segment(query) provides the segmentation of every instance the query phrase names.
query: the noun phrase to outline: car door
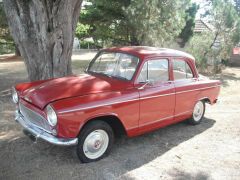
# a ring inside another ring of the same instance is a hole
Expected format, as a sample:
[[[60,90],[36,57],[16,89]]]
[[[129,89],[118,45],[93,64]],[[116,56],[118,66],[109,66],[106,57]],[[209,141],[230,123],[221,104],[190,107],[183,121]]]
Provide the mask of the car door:
[[[175,116],[175,120],[179,119],[179,120],[190,117],[191,116],[193,107],[195,103],[196,98],[199,92],[199,91],[196,90],[195,86],[197,82],[197,78],[195,76],[193,72],[194,72],[187,60],[188,59],[180,58],[173,58],[172,60],[173,76],[175,88],[176,96],[176,104],[174,116]]]
[[[173,118],[175,103],[175,98],[174,85],[172,81],[170,81],[169,64],[169,59],[165,58],[154,58],[156,59],[151,59],[145,62],[142,68],[137,80],[140,98],[140,112],[139,129],[140,133],[143,132],[158,128],[165,124],[169,124]]]

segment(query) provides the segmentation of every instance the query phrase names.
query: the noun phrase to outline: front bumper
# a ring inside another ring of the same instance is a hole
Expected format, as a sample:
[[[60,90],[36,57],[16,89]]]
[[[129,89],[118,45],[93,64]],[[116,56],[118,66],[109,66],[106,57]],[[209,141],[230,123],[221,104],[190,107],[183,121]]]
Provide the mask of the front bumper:
[[[29,121],[24,119],[24,118],[19,111],[16,111],[15,116],[15,120],[18,122],[23,126],[24,130],[31,134],[31,135],[35,137],[36,141],[37,139],[41,139],[55,145],[66,146],[76,145],[78,142],[78,138],[58,138],[47,132],[39,128]]]

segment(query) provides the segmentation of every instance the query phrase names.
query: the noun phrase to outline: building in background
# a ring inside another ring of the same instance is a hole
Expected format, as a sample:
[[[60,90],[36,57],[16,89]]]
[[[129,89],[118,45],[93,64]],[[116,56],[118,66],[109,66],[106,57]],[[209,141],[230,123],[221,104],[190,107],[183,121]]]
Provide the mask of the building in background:
[[[231,58],[229,62],[229,65],[232,66],[236,66],[240,67],[240,47],[235,47],[233,50]]]
[[[204,32],[213,31],[213,29],[212,25],[208,23],[201,19],[197,19],[196,21],[195,19],[195,24],[194,33],[202,33]]]
[[[210,31],[214,31],[214,27],[210,24],[201,19],[199,19],[195,21],[195,24],[194,33],[201,33]],[[240,43],[239,46],[234,48],[232,51],[232,54],[230,59],[228,63],[231,66],[240,66]],[[220,40],[217,40],[214,44],[214,46],[212,47],[216,48],[220,47]],[[213,63],[213,58],[212,60],[210,59],[208,63],[211,64]]]

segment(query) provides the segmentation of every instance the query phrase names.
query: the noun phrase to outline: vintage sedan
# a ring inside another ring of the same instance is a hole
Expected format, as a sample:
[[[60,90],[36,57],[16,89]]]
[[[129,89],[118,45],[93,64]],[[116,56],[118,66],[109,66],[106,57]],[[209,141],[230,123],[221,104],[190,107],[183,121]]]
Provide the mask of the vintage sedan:
[[[18,84],[13,89],[12,98],[17,107],[16,114],[16,121],[23,126],[25,134],[31,137],[35,140],[41,139],[53,144],[65,146],[73,145],[77,145],[77,155],[82,162],[90,162],[99,160],[108,154],[114,141],[114,136],[123,133],[130,137],[136,136],[175,123],[186,120],[191,124],[195,125],[200,123],[203,119],[205,111],[205,103],[213,104],[217,102],[221,83],[217,80],[211,80],[198,74],[195,64],[194,57],[186,53],[170,49],[138,46],[140,47],[130,47],[112,48],[101,50],[91,62],[84,74],[75,75],[59,78]]]

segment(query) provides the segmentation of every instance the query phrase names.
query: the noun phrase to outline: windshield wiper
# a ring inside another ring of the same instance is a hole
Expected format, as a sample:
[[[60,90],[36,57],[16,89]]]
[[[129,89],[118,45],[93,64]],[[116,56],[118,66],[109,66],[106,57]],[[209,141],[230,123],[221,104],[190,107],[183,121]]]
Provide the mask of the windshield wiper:
[[[127,78],[120,76],[111,76],[117,78],[124,80],[129,80]]]
[[[104,73],[93,71],[89,71],[87,72],[92,73],[106,76],[110,78],[116,78],[129,81],[127,78],[120,76],[116,76]]]
[[[109,74],[108,74],[100,72],[92,71],[88,71],[88,72],[96,74],[103,75],[109,77],[113,77]]]
[[[101,74],[111,78],[114,77],[112,75],[103,73],[99,73]]]

